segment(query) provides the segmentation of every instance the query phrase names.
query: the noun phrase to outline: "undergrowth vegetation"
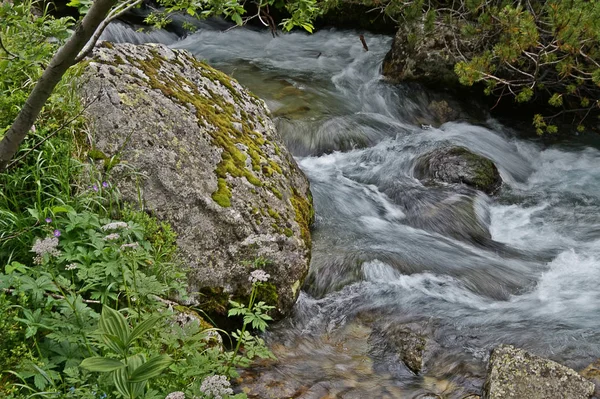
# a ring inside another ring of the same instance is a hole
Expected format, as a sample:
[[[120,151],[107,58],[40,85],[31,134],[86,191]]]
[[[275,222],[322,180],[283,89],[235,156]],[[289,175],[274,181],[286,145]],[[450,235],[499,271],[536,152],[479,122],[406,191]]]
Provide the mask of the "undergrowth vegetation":
[[[135,206],[119,203],[119,193],[106,169],[88,159],[88,144],[82,110],[74,85],[79,70],[73,69],[57,88],[8,170],[0,175],[0,355],[0,398],[46,397],[51,398],[243,398],[244,394],[233,395],[228,379],[237,376],[237,368],[249,365],[255,357],[273,357],[260,338],[248,332],[252,330],[264,331],[270,318],[267,314],[271,307],[255,300],[257,291],[269,276],[257,270],[251,278],[254,287],[248,304],[232,303],[231,317],[243,317],[241,330],[229,334],[212,326],[201,317],[203,310],[186,308],[167,298],[186,299],[185,273],[176,257],[175,235],[168,224],[160,222]],[[52,55],[68,35],[74,20],[35,16],[30,3],[0,3],[0,137],[10,124]]]

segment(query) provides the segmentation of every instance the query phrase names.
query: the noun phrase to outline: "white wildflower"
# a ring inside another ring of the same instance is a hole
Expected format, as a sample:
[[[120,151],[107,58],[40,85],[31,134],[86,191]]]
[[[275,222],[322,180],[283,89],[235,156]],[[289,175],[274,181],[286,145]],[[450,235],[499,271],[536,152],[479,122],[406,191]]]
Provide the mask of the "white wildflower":
[[[266,282],[270,277],[270,275],[265,272],[265,271],[261,269],[258,269],[250,273],[249,281],[254,284],[254,283],[259,282]]]
[[[77,269],[79,265],[76,263],[72,263],[68,264],[65,268],[65,270],[70,271]]]
[[[140,246],[139,245],[137,242],[133,242],[135,243],[122,244],[120,248],[120,250],[125,251],[123,250],[132,249],[136,249]]]
[[[128,224],[124,222],[113,222],[104,225],[100,228],[104,231],[112,231],[117,230],[124,229],[128,227]]]
[[[120,235],[117,233],[111,233],[104,237],[104,240],[108,241],[112,241],[116,240],[120,238]]]
[[[176,391],[178,392],[173,392],[167,395],[165,399],[185,399],[185,393],[180,391]]]
[[[226,377],[222,375],[214,375],[205,378],[201,384],[200,391],[205,395],[210,398],[217,399],[223,399],[223,395],[232,395],[234,391],[230,388],[230,384]]]
[[[40,239],[36,240],[30,252],[33,252],[37,255],[34,259],[34,263],[41,264],[43,260],[44,255],[48,254],[51,256],[56,257],[60,255],[61,253],[57,248],[59,241],[57,237],[48,237],[42,240]]]

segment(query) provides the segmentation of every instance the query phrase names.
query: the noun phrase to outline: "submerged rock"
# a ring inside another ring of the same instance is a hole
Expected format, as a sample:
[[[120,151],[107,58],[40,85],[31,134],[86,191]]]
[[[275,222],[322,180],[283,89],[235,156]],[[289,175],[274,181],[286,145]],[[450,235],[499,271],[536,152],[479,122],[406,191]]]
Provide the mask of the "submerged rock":
[[[487,193],[492,194],[498,190],[502,183],[502,180],[497,168],[492,161],[482,156],[472,153],[468,149],[461,147],[450,147],[448,148],[440,148],[419,158],[415,167],[415,176],[421,180],[432,179],[443,182],[450,183],[461,183]]]
[[[188,279],[190,291],[203,311],[225,313],[231,296],[243,298],[250,291],[249,272],[257,265],[272,276],[260,294],[260,298],[277,307],[281,315],[290,310],[308,271],[311,241],[309,228],[313,215],[308,181],[282,143],[263,101],[252,95],[234,80],[199,61],[185,51],[175,51],[161,45],[135,45],[102,43],[94,52],[88,64],[82,91],[84,96],[93,101],[86,112],[93,128],[92,139],[95,153],[108,160],[104,166],[127,202],[139,204],[160,219],[170,222],[178,235],[179,256],[189,268]]]
[[[594,394],[596,397],[600,397],[600,359],[586,367],[584,370],[580,371],[580,375],[594,383],[595,387],[595,391]]]
[[[594,384],[586,380],[575,371],[550,360],[533,355],[521,349],[516,348],[510,345],[499,345],[491,354],[488,373],[484,388],[484,399],[506,399],[510,398],[519,399],[525,398],[532,399],[564,398],[575,399],[585,399],[590,398],[594,391]]]

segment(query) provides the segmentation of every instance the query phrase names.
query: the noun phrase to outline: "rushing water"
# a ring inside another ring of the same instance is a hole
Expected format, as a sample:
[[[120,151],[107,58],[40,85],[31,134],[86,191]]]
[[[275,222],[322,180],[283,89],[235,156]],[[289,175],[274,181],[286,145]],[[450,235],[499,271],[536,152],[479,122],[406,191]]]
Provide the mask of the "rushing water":
[[[240,28],[222,32],[208,26],[180,41],[162,31],[141,36],[124,26],[112,26],[105,37],[112,40],[159,41],[191,52],[238,79],[266,101],[287,144],[310,181],[316,211],[311,272],[292,316],[273,331],[269,340],[281,363],[257,371],[257,397],[271,397],[275,391],[302,398],[338,397],[343,398],[427,397],[431,392],[451,399],[480,391],[488,350],[500,343],[511,343],[579,369],[600,355],[600,151],[571,139],[568,144],[547,145],[523,138],[491,119],[477,126],[466,122],[447,123],[438,128],[423,129],[418,121],[428,116],[426,94],[416,87],[387,85],[380,76],[380,64],[392,41],[389,37],[365,34],[370,50],[365,53],[356,32],[329,30],[310,35],[295,33],[273,37],[267,32]],[[423,154],[451,142],[493,159],[505,183],[495,197],[454,185],[425,186],[414,177],[415,160]],[[390,343],[397,330],[406,327],[430,335],[424,371],[417,377],[399,362]],[[264,386],[277,387],[266,393]]]

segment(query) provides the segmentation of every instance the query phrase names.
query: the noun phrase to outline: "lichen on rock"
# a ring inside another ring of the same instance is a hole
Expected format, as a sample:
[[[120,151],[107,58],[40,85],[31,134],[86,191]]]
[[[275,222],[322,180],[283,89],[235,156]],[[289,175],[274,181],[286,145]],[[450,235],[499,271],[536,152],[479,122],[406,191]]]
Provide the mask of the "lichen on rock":
[[[111,175],[126,201],[136,203],[159,218],[170,222],[178,235],[179,256],[189,268],[188,280],[191,292],[199,304],[204,303],[216,311],[225,312],[229,296],[241,298],[251,290],[248,276],[255,258],[269,259],[265,266],[275,290],[270,289],[267,296],[274,300],[280,314],[286,314],[299,294],[293,287],[306,276],[310,259],[310,225],[312,221],[312,201],[307,180],[284,145],[271,120],[265,104],[228,76],[197,60],[186,51],[173,50],[161,45],[104,44],[96,48],[87,64],[82,93],[84,97],[95,100],[86,111],[92,127],[93,151],[121,159],[121,163],[112,168]],[[206,293],[216,293],[208,299]]]
[[[586,380],[574,370],[547,359],[533,355],[523,350],[510,345],[501,345],[493,350],[489,362],[488,374],[484,388],[484,399],[506,399],[510,398],[519,399],[523,398],[532,399],[562,398],[577,399],[587,399],[591,397],[594,391],[594,384]]]

